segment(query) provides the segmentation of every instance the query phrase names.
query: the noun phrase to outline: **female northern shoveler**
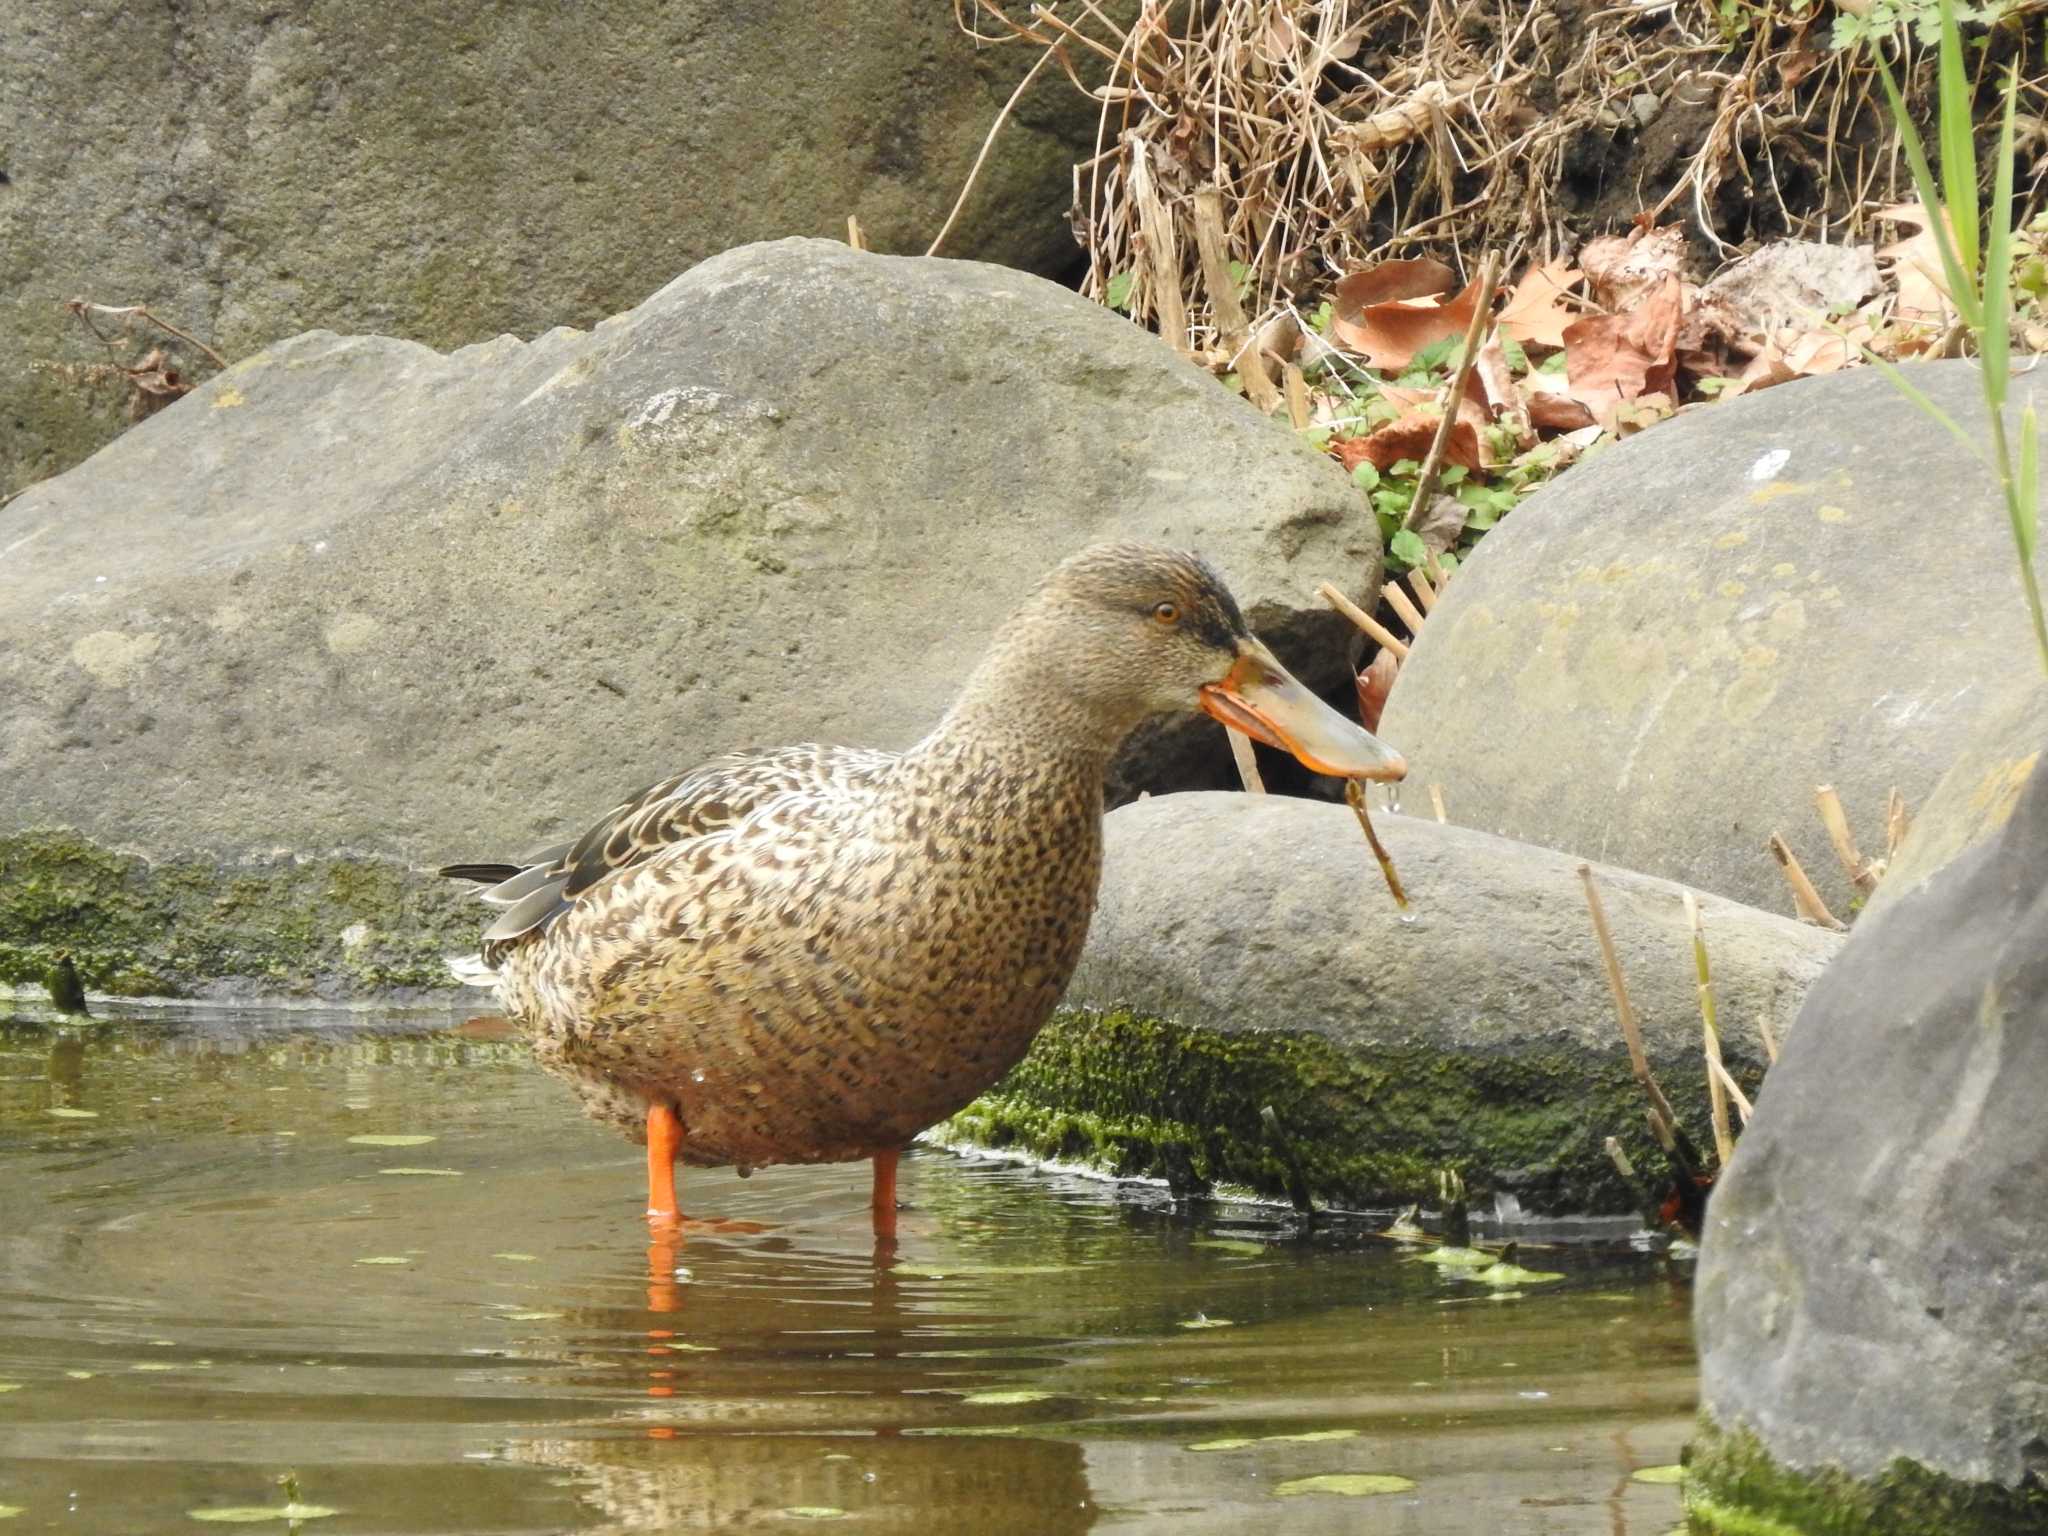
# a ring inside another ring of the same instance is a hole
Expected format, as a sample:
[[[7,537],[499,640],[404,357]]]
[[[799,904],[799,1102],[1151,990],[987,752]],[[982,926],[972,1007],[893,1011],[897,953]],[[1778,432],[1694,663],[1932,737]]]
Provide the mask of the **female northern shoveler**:
[[[1005,625],[942,721],[904,753],[812,746],[722,757],[632,796],[567,848],[519,865],[454,865],[442,873],[491,883],[484,898],[507,909],[485,933],[482,959],[507,1009],[533,1032],[541,1056],[565,1068],[648,1149],[649,1216],[676,1220],[674,1162],[711,1166],[873,1159],[875,1228],[893,1231],[896,1157],[910,1139],[986,1090],[1023,1054],[1062,994],[1081,952],[1098,890],[1105,769],[1119,744],[1148,715],[1197,708],[1329,775],[1400,779],[1402,759],[1298,684],[1250,631],[1222,579],[1194,555],[1121,542],[1089,548],[1055,569]]]

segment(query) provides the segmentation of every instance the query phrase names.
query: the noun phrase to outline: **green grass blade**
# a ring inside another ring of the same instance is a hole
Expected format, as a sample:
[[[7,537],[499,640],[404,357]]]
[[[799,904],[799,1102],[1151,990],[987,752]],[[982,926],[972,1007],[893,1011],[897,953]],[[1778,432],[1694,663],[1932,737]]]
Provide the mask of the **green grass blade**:
[[[1995,182],[1985,256],[1983,323],[1980,340],[1982,381],[1986,398],[1994,412],[2002,407],[2008,394],[2009,374],[2011,236],[2014,165],[2014,135],[2017,70],[2009,72],[1995,163]]]
[[[2012,509],[2015,535],[2023,562],[2030,564],[2034,558],[2038,535],[2038,417],[2034,406],[2030,401],[2022,413],[2020,431],[2021,435],[2015,505]]]
[[[2002,469],[1986,453],[1980,443],[1966,432],[1954,418],[1908,380],[1898,367],[1866,347],[1858,347],[1866,362],[1873,366],[1916,407],[1950,433],[1964,449],[1985,466],[1989,472],[2003,481]]]
[[[1944,198],[1954,229],[1960,263],[1966,272],[1974,274],[1978,268],[1980,221],[1977,176],[1978,169],[1973,138],[1971,83],[1964,68],[1960,32],[1953,0],[1940,0],[1941,36],[1939,48],[1939,124]]]
[[[1882,53],[1876,55],[1877,66],[1908,162],[1917,195],[1934,234],[1951,301],[1966,326],[1976,330],[1981,316],[1973,269],[1965,273],[1947,221],[1942,216],[1943,204],[1920,136],[1910,116],[1898,86]]]

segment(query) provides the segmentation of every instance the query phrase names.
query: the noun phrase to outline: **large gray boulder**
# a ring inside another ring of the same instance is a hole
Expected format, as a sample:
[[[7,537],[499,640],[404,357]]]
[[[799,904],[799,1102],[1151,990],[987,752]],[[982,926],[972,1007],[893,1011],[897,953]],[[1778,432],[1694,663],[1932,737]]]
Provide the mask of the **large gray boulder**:
[[[1828,1529],[1887,1536],[1978,1536],[2048,1530],[2048,1020],[2048,774],[2036,770],[2008,821],[1917,889],[1868,914],[1810,996],[1734,1160],[1710,1200],[1695,1305],[1701,1355],[1703,1432],[1691,1456],[1695,1530]]]
[[[947,3],[636,3],[383,5],[324,0],[288,7],[242,0],[191,8],[11,0],[0,35],[0,435],[0,495],[80,461],[118,429],[113,391],[92,395],[27,365],[44,359],[99,364],[106,356],[58,306],[79,294],[118,305],[145,301],[234,358],[309,327],[389,333],[444,348],[564,322],[585,326],[636,302],[693,263],[737,243],[793,235],[842,235],[855,214],[878,250],[921,252],[939,231],[1000,109],[1037,50],[976,44]],[[1098,110],[1049,70],[1006,122],[945,251],[1054,272],[1077,257],[1066,223],[1073,161],[1093,152]]]
[[[1917,808],[1976,726],[2040,683],[1999,491],[1991,477],[1872,368],[1793,384],[1685,415],[1597,455],[1540,492],[1491,532],[1428,620],[1382,717],[1421,780],[1441,783],[1454,821],[1680,880],[1771,910],[1792,910],[1766,841],[1783,831],[1833,910],[1846,917],[1853,896],[1814,811],[1815,786],[1833,782],[1866,849],[1880,843],[1887,793],[1896,785]],[[1958,361],[1909,369],[1917,384],[1974,433],[1983,413],[1973,365]],[[2029,397],[2048,407],[2048,385],[2016,377],[2014,415]]]
[[[408,875],[357,902],[361,879],[309,919],[325,960],[265,948],[255,963],[209,951],[208,924],[270,925],[265,901],[305,912],[308,860],[347,852],[406,870],[461,858],[506,857],[573,834],[634,787],[724,749],[813,739],[899,748],[927,730],[1024,588],[1071,550],[1102,536],[1141,536],[1204,548],[1290,663],[1326,687],[1343,684],[1343,625],[1312,597],[1318,580],[1371,578],[1379,537],[1343,474],[1136,327],[1044,279],[983,264],[861,255],[830,241],[784,241],[715,257],[604,326],[441,353],[408,342],[310,333],[259,354],[0,514],[0,835],[68,828],[56,843],[0,845],[0,874],[41,894],[0,926],[0,980],[33,974],[60,942],[93,954],[141,948],[135,987],[245,974],[280,983],[340,970],[337,934],[365,926],[371,954],[401,916],[422,943],[458,943],[466,925]],[[1198,719],[1127,760],[1121,793],[1231,773],[1219,728]],[[295,887],[217,902],[218,870],[283,857]],[[190,886],[199,910],[140,907],[116,944],[100,942],[111,902]],[[112,849],[203,860],[192,881],[105,859]],[[427,953],[376,965],[382,981],[441,975]]]
[[[1137,1173],[1242,1183],[1272,1194],[1288,1187],[1290,1155],[1315,1193],[1346,1204],[1375,1205],[1431,1196],[1437,1167],[1457,1166],[1477,1195],[1513,1194],[1530,1210],[1573,1213],[1630,1208],[1602,1146],[1614,1134],[1648,1167],[1657,1166],[1590,923],[1575,859],[1408,815],[1375,818],[1413,902],[1413,922],[1401,920],[1348,807],[1275,796],[1199,793],[1152,797],[1109,816],[1102,897],[1082,963],[1059,1014],[1018,1069],[949,1126],[953,1137]],[[1678,886],[1602,867],[1596,875],[1655,1071],[1702,1146],[1710,1146],[1694,961]],[[1701,900],[1728,1062],[1748,1082],[1763,1069],[1758,1018],[1782,1032],[1839,942],[1834,935],[1710,896]],[[1264,1105],[1277,1109],[1286,1145],[1276,1145],[1260,1121]]]

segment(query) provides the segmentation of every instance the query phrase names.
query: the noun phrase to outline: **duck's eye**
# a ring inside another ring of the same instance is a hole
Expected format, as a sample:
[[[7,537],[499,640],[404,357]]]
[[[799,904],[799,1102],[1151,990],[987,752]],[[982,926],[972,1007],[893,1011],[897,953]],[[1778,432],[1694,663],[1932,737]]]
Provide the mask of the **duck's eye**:
[[[1163,626],[1171,626],[1177,624],[1180,618],[1180,609],[1174,602],[1159,602],[1152,610],[1152,617]]]

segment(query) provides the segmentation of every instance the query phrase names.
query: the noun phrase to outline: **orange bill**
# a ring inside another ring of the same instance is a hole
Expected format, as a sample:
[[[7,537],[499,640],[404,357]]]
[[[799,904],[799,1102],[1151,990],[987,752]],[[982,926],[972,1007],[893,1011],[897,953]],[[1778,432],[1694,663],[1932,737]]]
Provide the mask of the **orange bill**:
[[[1407,774],[1405,759],[1363,728],[1324,703],[1285,670],[1264,644],[1255,639],[1239,644],[1239,658],[1222,680],[1202,687],[1199,701],[1208,714],[1259,742],[1287,751],[1314,772],[1351,779],[1401,780]]]

